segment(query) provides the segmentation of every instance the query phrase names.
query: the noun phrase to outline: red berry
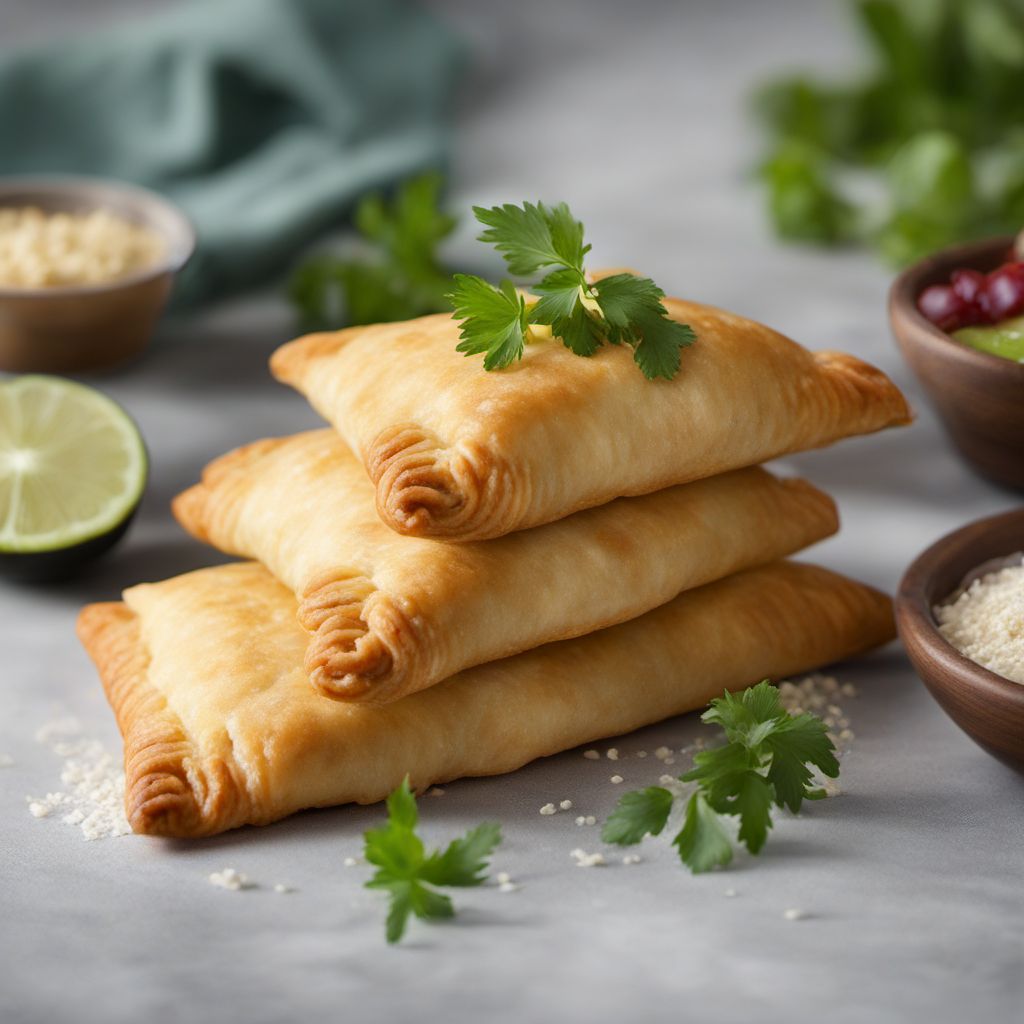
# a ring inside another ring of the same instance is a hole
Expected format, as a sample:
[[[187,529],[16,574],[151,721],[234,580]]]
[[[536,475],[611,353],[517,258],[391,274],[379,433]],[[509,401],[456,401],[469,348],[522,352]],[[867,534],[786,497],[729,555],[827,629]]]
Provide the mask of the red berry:
[[[994,323],[1024,313],[1024,263],[1007,263],[988,275],[983,296],[983,305],[989,322]]]
[[[962,326],[961,318],[967,306],[950,285],[938,284],[929,287],[922,292],[918,299],[918,309],[927,319],[944,331],[952,331]]]

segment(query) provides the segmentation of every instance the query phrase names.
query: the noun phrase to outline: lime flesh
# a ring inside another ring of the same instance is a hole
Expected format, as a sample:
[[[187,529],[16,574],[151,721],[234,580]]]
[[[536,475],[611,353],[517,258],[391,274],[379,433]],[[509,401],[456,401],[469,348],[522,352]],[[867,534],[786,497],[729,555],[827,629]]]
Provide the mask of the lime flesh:
[[[77,546],[117,531],[131,517],[142,496],[147,476],[147,457],[142,439],[131,418],[114,402],[94,389],[57,377],[25,376],[0,384],[0,553],[52,552]]]

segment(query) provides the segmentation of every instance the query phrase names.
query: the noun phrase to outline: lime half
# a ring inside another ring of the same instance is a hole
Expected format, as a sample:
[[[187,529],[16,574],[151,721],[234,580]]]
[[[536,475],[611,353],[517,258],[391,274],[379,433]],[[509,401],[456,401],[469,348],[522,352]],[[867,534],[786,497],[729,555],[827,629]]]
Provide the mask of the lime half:
[[[124,531],[140,501],[146,484],[148,462],[144,443],[133,421],[116,403],[92,388],[62,378],[28,375],[0,384],[0,556],[4,569],[17,571],[19,563],[30,569],[29,558],[58,553],[89,557],[110,546]],[[64,557],[37,563],[47,576],[47,566],[60,573],[81,559]]]

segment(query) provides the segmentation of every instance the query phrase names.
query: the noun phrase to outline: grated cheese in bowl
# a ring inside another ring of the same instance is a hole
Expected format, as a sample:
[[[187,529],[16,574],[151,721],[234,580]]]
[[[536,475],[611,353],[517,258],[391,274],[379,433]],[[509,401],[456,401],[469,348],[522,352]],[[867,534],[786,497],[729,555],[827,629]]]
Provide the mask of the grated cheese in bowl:
[[[109,210],[100,208],[84,213],[48,212],[36,207],[0,207],[0,287],[33,289],[101,284],[114,281],[157,264],[166,256],[166,243],[157,233],[146,227],[133,223]]]
[[[1015,563],[981,574],[949,600],[933,609],[940,633],[964,656],[995,673],[1013,682],[1024,684],[1024,555],[1012,556]]]

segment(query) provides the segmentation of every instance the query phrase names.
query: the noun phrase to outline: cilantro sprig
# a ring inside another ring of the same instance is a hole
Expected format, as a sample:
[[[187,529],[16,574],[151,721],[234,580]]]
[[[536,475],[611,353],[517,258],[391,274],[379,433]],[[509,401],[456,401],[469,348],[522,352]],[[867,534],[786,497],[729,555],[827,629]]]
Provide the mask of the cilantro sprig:
[[[680,368],[680,350],[694,342],[696,335],[690,326],[671,319],[662,303],[664,293],[652,280],[621,272],[593,282],[587,276],[584,260],[592,247],[584,242],[583,225],[574,218],[565,202],[553,205],[525,202],[521,206],[506,204],[489,208],[473,207],[474,216],[486,228],[477,238],[496,247],[514,277],[523,278],[546,272],[531,288],[540,298],[528,303],[509,279],[496,286],[475,275],[457,274],[449,297],[461,326],[458,350],[467,355],[483,354],[485,370],[504,368],[522,358],[525,345],[539,336],[534,327],[545,327],[570,350],[581,356],[590,357],[605,343],[631,346],[635,361],[647,379],[673,378]]]
[[[733,818],[738,821],[738,840],[754,855],[762,849],[772,827],[771,808],[778,806],[798,812],[804,800],[821,799],[826,793],[813,785],[812,766],[831,779],[839,776],[839,765],[824,723],[810,712],[791,716],[782,706],[777,689],[766,680],[736,695],[728,693],[712,701],[701,720],[724,730],[725,744],[696,754],[693,769],[680,777],[680,782],[697,784],[686,803],[682,825],[672,841],[683,863],[697,874],[729,863],[734,855],[731,834],[723,819]],[[665,787],[656,786],[624,794],[602,830],[603,841],[618,845],[636,845],[648,835],[659,836],[667,826],[677,795]]]
[[[451,277],[440,261],[438,246],[455,228],[456,220],[440,208],[442,178],[433,171],[402,183],[389,201],[376,191],[361,198],[354,214],[354,226],[361,237],[360,246],[348,259],[332,255],[314,256],[301,265],[291,278],[289,294],[305,329],[335,328],[343,324],[365,324],[403,320],[446,309]]]
[[[389,894],[390,902],[386,925],[386,938],[389,943],[397,943],[404,934],[410,914],[427,921],[454,917],[454,907],[449,897],[436,891],[434,887],[468,887],[481,885],[486,879],[487,860],[501,840],[500,826],[495,823],[483,823],[449,844],[443,851],[436,850],[428,854],[416,830],[418,819],[417,805],[407,777],[387,798],[388,821],[385,826],[364,833],[364,856],[368,862],[377,866],[377,871],[366,884],[367,888],[383,890]]]

